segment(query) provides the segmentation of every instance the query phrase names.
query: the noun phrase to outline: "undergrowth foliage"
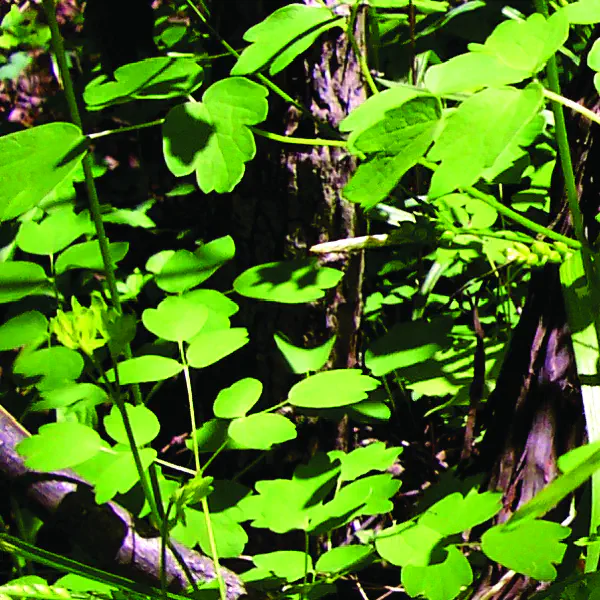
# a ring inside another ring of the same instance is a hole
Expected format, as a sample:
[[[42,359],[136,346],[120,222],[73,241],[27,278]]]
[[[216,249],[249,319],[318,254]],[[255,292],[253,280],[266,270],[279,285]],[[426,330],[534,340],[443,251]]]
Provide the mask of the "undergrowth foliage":
[[[211,288],[210,277],[236,254],[235,244],[229,235],[198,246],[197,250],[165,249],[147,258],[144,267],[128,273],[117,267],[130,250],[126,242],[106,239],[103,222],[153,228],[144,206],[134,210],[101,205],[93,181],[104,173],[89,149],[94,138],[119,134],[119,130],[87,134],[83,129],[51,0],[44,0],[50,30],[14,7],[2,23],[2,48],[11,51],[1,72],[10,77],[25,59],[12,49],[47,43],[49,32],[74,121],[49,123],[0,137],[0,219],[15,232],[0,262],[0,301],[15,307],[0,328],[0,351],[17,351],[11,373],[29,403],[27,411],[50,411],[56,418],[17,446],[29,469],[45,472],[71,468],[92,485],[97,503],[105,503],[139,485],[146,497],[141,512],[163,534],[205,553],[215,561],[242,556],[254,529],[302,533],[307,546],[250,556],[252,567],[240,575],[245,584],[284,598],[319,598],[335,591],[335,582],[379,561],[398,567],[402,588],[410,596],[438,600],[468,597],[482,553],[510,570],[544,581],[555,580],[572,529],[542,518],[600,467],[600,447],[596,442],[561,458],[562,475],[503,524],[488,525],[502,507],[501,493],[466,488],[449,493],[404,523],[389,520],[401,482],[392,469],[404,450],[377,442],[347,452],[318,453],[288,479],[259,480],[251,489],[211,471],[215,456],[225,452],[267,450],[297,437],[296,426],[282,407],[320,411],[340,408],[355,420],[388,420],[394,402],[385,392],[393,380],[418,398],[438,396],[441,413],[467,404],[477,339],[448,294],[434,290],[442,277],[456,279],[472,297],[482,290],[485,269],[504,281],[500,298],[487,298],[481,307],[483,324],[497,323],[497,334],[515,324],[519,312],[513,293],[533,269],[548,263],[559,263],[572,316],[596,299],[595,258],[582,235],[576,204],[572,205],[577,240],[554,232],[524,213],[547,211],[549,180],[555,160],[554,133],[563,115],[559,103],[569,104],[554,84],[555,53],[564,53],[570,29],[600,22],[600,1],[579,0],[547,15],[542,11],[526,16],[511,12],[483,42],[444,62],[421,54],[416,84],[389,80],[369,70],[369,56],[362,56],[363,75],[372,92],[368,100],[341,122],[337,138],[300,139],[262,131],[272,95],[287,95],[267,78],[280,72],[328,30],[338,28],[352,38],[357,11],[366,11],[377,34],[371,43],[406,23],[400,1],[288,4],[245,32],[246,47],[238,54],[230,76],[207,85],[196,57],[168,51],[186,34],[176,27],[163,29],[157,41],[163,55],[118,67],[112,79],[100,74],[86,86],[81,100],[87,111],[100,111],[121,104],[171,99],[166,117],[137,127],[161,127],[165,165],[177,177],[193,176],[202,193],[234,191],[256,153],[256,135],[281,143],[339,146],[361,161],[342,195],[385,226],[388,232],[318,245],[314,252],[343,252],[386,246],[428,249],[426,275],[419,284],[409,259],[383,269],[380,288],[367,298],[365,316],[379,332],[385,307],[418,299],[412,318],[368,339],[363,369],[323,370],[335,340],[313,349],[295,347],[278,334],[273,341],[299,379],[281,404],[258,410],[263,384],[251,377],[233,381],[215,397],[210,419],[197,423],[192,371],[212,366],[248,343],[248,329],[231,325],[238,309],[235,295],[267,302],[296,304],[320,300],[341,281],[342,272],[320,264],[317,258],[257,265],[238,275],[230,292]],[[189,468],[163,461],[152,446],[161,425],[144,400],[154,384],[173,378],[185,380],[190,419]],[[70,573],[51,586],[39,576],[27,576],[0,587],[0,598],[117,597],[117,587]],[[420,36],[427,36],[482,4],[473,0],[450,10],[446,1],[414,1]],[[598,339],[595,314],[576,327],[578,368],[596,372]],[[492,386],[505,347],[499,335],[487,345],[486,384]],[[401,182],[414,168],[429,174],[427,194],[412,197]],[[151,281],[163,296],[156,306],[137,313],[135,299]],[[24,299],[44,296],[54,308],[48,313],[30,309]],[[76,201],[73,184],[85,182],[91,199],[87,208]],[[0,548],[18,555],[24,548],[2,534]],[[141,327],[157,343],[131,348]],[[590,68],[600,70],[600,45],[595,45],[587,60]],[[334,534],[353,523],[352,534],[342,545]],[[511,202],[503,197],[504,185],[520,185]],[[581,590],[581,581],[555,587],[557,599],[565,589]],[[317,535],[329,540],[326,551],[315,555]],[[221,577],[211,583],[224,599],[227,593]],[[101,405],[112,407],[99,424],[97,407]],[[403,285],[394,285],[397,270],[408,274]],[[206,24],[205,11],[189,12]],[[558,141],[560,160],[568,149]],[[582,547],[595,542],[593,537],[578,542]]]

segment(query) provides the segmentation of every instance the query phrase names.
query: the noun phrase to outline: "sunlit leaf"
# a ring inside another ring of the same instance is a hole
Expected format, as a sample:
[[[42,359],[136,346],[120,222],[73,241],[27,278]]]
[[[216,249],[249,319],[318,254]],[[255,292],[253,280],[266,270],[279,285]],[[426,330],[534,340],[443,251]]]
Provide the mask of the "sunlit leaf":
[[[293,373],[297,374],[301,374],[318,371],[325,366],[333,348],[336,339],[335,335],[322,345],[317,347],[308,349],[297,347],[291,344],[280,335],[274,334],[274,341],[288,363]]]
[[[136,383],[159,381],[173,377],[178,374],[183,370],[183,366],[176,360],[156,355],[147,355],[130,359],[118,363],[118,367],[119,381],[121,385]],[[110,369],[107,373],[107,377],[110,382],[114,382],[116,379],[114,369]]]
[[[160,424],[155,414],[144,405],[133,405],[129,403],[124,404],[127,414],[129,423],[137,446],[142,446],[147,444],[154,440],[158,434],[160,429]],[[104,426],[107,433],[116,443],[129,444],[129,439],[123,421],[121,414],[117,406],[113,406],[110,413],[104,419]]]
[[[189,363],[192,367],[199,368],[203,368],[215,363],[247,344],[249,340],[246,328],[233,328],[225,330],[218,330],[205,333],[200,332],[194,339],[188,348],[186,356]]]
[[[249,449],[257,449],[268,450],[275,444],[286,442],[296,437],[296,427],[290,420],[279,414],[261,413],[235,419],[230,423],[228,430],[228,435],[241,447]]]
[[[24,346],[37,343],[47,337],[48,333],[48,321],[44,315],[37,311],[28,311],[17,315],[0,326],[0,351],[15,349]]]
[[[231,385],[231,386],[220,391],[213,406],[214,415],[219,418],[228,419],[232,419],[245,416],[248,411],[254,406],[260,397],[263,387],[261,382],[252,378],[244,378]]]

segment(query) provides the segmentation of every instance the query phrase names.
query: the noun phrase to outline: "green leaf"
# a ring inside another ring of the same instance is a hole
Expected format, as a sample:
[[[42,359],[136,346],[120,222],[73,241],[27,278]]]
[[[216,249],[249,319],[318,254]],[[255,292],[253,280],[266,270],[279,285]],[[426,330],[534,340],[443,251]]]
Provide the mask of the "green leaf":
[[[408,565],[403,568],[401,574],[401,581],[407,593],[412,597],[423,596],[429,600],[452,600],[460,595],[461,591],[470,586],[473,581],[473,574],[468,559],[454,546],[446,547],[447,556],[443,562],[426,566]]]
[[[397,458],[403,451],[403,447],[391,447],[387,449],[384,442],[375,442],[363,448],[358,448],[349,453],[345,453],[341,451],[331,451],[328,454],[332,460],[336,459],[340,460],[342,466],[340,478],[341,481],[350,481],[355,479],[372,471],[385,471],[393,465]]]
[[[446,222],[449,227],[459,227],[463,229],[485,229],[489,228],[496,222],[498,215],[497,210],[480,200],[469,196],[465,194],[448,194],[431,202],[439,209],[438,218]]]
[[[241,554],[249,538],[244,529],[227,515],[221,513],[211,514],[211,523],[219,557],[228,558],[235,558]],[[203,552],[208,555],[212,553],[205,516],[202,512],[187,507],[184,512],[185,516],[185,523],[179,522],[171,533],[175,539],[190,547],[199,544]]]
[[[335,269],[320,266],[317,259],[302,260],[268,263],[250,268],[240,275],[234,281],[233,286],[236,292],[247,297],[275,302],[295,304],[314,301],[322,298],[325,294],[324,290],[334,287],[338,284],[344,273]]]
[[[340,131],[345,132],[353,132],[352,139],[356,139],[357,135],[385,118],[387,111],[398,108],[410,100],[416,97],[420,93],[418,89],[410,87],[395,87],[372,96],[358,106],[346,117],[340,122],[339,127]]]
[[[246,75],[256,72],[271,62],[268,74],[273,75],[285,68],[297,56],[306,50],[321,33],[333,27],[342,25],[342,19],[333,14],[328,8],[319,6],[307,6],[303,4],[291,4],[278,9],[261,22],[247,30],[244,36],[244,40],[252,44],[244,50],[231,71],[231,75]]]
[[[214,478],[209,476],[204,476],[197,474],[183,485],[175,490],[171,496],[177,509],[183,508],[188,505],[198,503],[212,493],[213,489],[212,484]]]
[[[451,192],[458,188],[470,187],[481,177],[485,169],[492,166],[508,145],[521,134],[543,107],[543,90],[539,84],[534,83],[521,90],[513,88],[486,89],[466,99],[447,120],[446,125],[428,155],[428,159],[442,162],[433,175],[429,193],[432,199]],[[494,114],[496,118],[490,119],[490,114]]]
[[[292,480],[279,479],[258,481],[255,486],[257,494],[243,498],[238,504],[247,519],[252,519],[252,527],[267,528],[277,533],[283,533],[297,529],[306,531],[310,530],[310,519],[312,514],[322,506],[322,501],[333,489],[340,468],[338,464],[333,464],[327,456],[318,452],[311,460],[308,465],[301,465],[296,468]],[[286,499],[285,511],[281,511],[281,497]]]
[[[81,402],[91,407],[108,402],[108,396],[105,390],[96,385],[89,383],[68,383],[68,384],[52,389],[47,390],[42,392],[43,401],[34,402],[31,406],[31,410],[36,411],[66,408],[75,404]]]
[[[288,419],[281,415],[268,413],[261,413],[235,419],[230,423],[228,430],[228,434],[236,443],[240,447],[250,449],[254,449],[269,450],[273,445],[285,442],[296,438],[297,434],[295,425]]]
[[[83,477],[94,485],[96,503],[102,504],[111,500],[118,494],[126,494],[139,480],[139,476],[134,459],[129,447],[118,445],[112,449],[114,453],[102,452],[84,463],[77,466],[76,471]],[[157,456],[157,452],[151,448],[139,448],[139,453],[143,470],[147,470]]]
[[[215,363],[247,344],[249,342],[247,329],[243,328],[231,328],[233,329],[211,331],[206,333],[200,332],[194,339],[188,348],[186,354],[189,365],[195,368],[203,368]]]
[[[55,272],[60,275],[70,269],[83,268],[98,271],[104,271],[104,265],[100,248],[99,241],[95,240],[73,245],[60,254],[55,264]],[[126,242],[109,243],[109,252],[113,265],[123,259],[128,251],[130,245]]]
[[[41,255],[53,255],[62,250],[83,234],[90,231],[91,221],[87,212],[75,214],[71,209],[59,211],[48,216],[40,224],[33,221],[26,221],[21,224],[16,238],[17,246],[25,252]]]
[[[12,302],[30,295],[43,294],[49,289],[49,283],[43,268],[39,265],[34,263],[21,261],[0,262],[0,303]]]
[[[303,374],[318,371],[325,366],[335,343],[336,335],[322,345],[311,349],[300,348],[292,345],[280,335],[274,333],[274,341],[288,363],[293,373],[298,374]]]
[[[396,370],[418,364],[432,357],[437,352],[450,344],[448,336],[452,325],[452,320],[448,317],[442,317],[431,322],[415,321],[396,324],[387,334],[374,342],[365,355],[365,364],[375,376],[381,376]]]
[[[369,209],[385,199],[393,190],[407,171],[411,168],[424,156],[435,137],[441,115],[441,107],[439,98],[429,96],[414,98],[406,102],[400,107],[387,111],[384,118],[360,133],[354,139],[352,134],[349,143],[360,152],[372,155],[366,163],[362,163],[342,192],[347,200],[358,203],[365,209]]]
[[[104,445],[98,433],[89,427],[75,422],[63,422],[44,425],[39,429],[39,433],[23,440],[17,444],[16,448],[21,455],[25,457],[25,462],[28,468],[48,472],[68,468],[84,462],[96,455]]]
[[[182,371],[183,367],[180,363],[173,359],[155,355],[146,355],[140,357],[129,359],[118,363],[119,383],[125,385],[137,383],[161,381],[173,377]],[[108,382],[115,382],[115,369],[110,369],[107,373]]]
[[[257,567],[271,572],[277,576],[289,582],[297,581],[305,576],[305,574],[313,571],[313,566],[311,557],[304,552],[296,551],[277,551],[265,554],[258,554],[253,556],[253,562]]]
[[[128,102],[134,99],[164,99],[189,95],[203,83],[203,71],[193,58],[153,57],[145,60],[124,65],[116,69],[114,73],[114,82],[103,76],[91,82],[84,91],[84,98],[89,110],[99,110],[108,106]]]
[[[514,525],[510,520],[508,525],[501,525],[491,528],[482,535],[482,549],[488,557],[508,568],[538,580],[548,581],[556,578],[557,572],[553,564],[561,562],[566,549],[566,544],[559,542],[570,535],[570,529],[553,522],[530,519],[525,519]]]
[[[186,176],[195,171],[199,187],[205,193],[215,192],[223,193],[232,191],[242,178],[245,170],[245,163],[254,157],[256,150],[254,138],[249,126],[258,124],[266,119],[268,108],[266,88],[244,78],[235,77],[221,80],[210,86],[203,96],[203,102],[192,102],[177,106],[170,110],[163,126],[163,150],[167,166],[176,177]]]
[[[243,417],[256,403],[260,397],[263,387],[261,382],[253,378],[244,378],[231,385],[231,386],[220,391],[213,406],[214,415],[219,418],[228,419],[234,419],[238,417]]]
[[[239,308],[237,304],[222,293],[215,290],[202,288],[187,292],[183,297],[197,303],[204,305],[213,311],[227,317],[232,316],[238,312]]]
[[[563,11],[557,11],[547,21],[540,13],[535,13],[524,21],[507,20],[499,24],[488,38],[484,45],[474,44],[468,45],[471,52],[457,56],[441,64],[430,67],[425,74],[425,87],[434,94],[445,95],[461,92],[473,92],[487,86],[496,87],[520,82],[541,70],[547,61],[566,41],[568,34],[568,21]]]
[[[444,537],[441,533],[422,524],[409,521],[383,530],[376,535],[375,542],[375,547],[380,556],[392,564],[404,567],[408,565],[427,566],[430,562],[432,551]]]
[[[235,245],[232,236],[224,236],[202,245],[193,253],[200,259],[202,271],[203,269],[205,276],[203,281],[207,279],[219,269],[224,264],[235,257]]]
[[[0,326],[0,351],[10,350],[29,345],[35,345],[46,338],[48,335],[48,321],[44,315],[37,311],[30,311],[19,314]]]
[[[502,508],[502,494],[491,492],[478,493],[472,489],[466,497],[457,492],[448,495],[431,507],[419,517],[419,524],[424,525],[439,532],[445,536],[463,532],[489,520],[497,514]]]
[[[111,595],[111,591],[118,589],[116,587],[73,573],[68,573],[57,580],[55,584],[66,588],[73,591],[86,592],[97,592],[101,594]]]
[[[204,305],[195,302],[188,297],[173,296],[167,298],[160,303],[156,309],[145,309],[142,314],[142,322],[147,329],[158,337],[170,341],[181,342],[191,340],[202,328],[208,317],[208,310]]]
[[[391,416],[391,411],[388,405],[382,401],[368,398],[368,399],[352,405],[347,409],[347,413],[350,419],[363,423],[371,423],[379,421],[387,421]]]
[[[136,444],[136,446],[143,446],[153,441],[159,433],[160,428],[160,424],[155,414],[144,405],[133,405],[129,403],[125,403],[125,407]],[[113,406],[109,415],[104,418],[104,425],[106,432],[116,443],[129,444],[129,439],[127,435],[121,414],[117,406]]]
[[[367,398],[367,393],[380,385],[378,381],[361,373],[359,369],[338,369],[318,373],[299,382],[290,389],[288,400],[292,405],[304,408],[330,408],[354,404]]]
[[[564,6],[561,10],[562,10],[566,13],[568,20],[571,24],[594,24],[600,22],[600,0],[580,0]]]
[[[13,373],[30,378],[42,378],[35,386],[40,390],[49,390],[65,383],[74,381],[81,375],[84,365],[83,359],[77,351],[61,346],[54,346],[20,354],[15,361],[13,367]]]
[[[315,568],[316,571],[322,573],[337,573],[356,569],[356,567],[372,554],[372,550],[369,546],[357,545],[350,545],[337,547],[321,555],[317,561]]]
[[[80,129],[73,124],[57,122],[35,127],[0,137],[0,222],[19,216],[34,207],[46,196],[71,176],[87,149],[87,142]]]

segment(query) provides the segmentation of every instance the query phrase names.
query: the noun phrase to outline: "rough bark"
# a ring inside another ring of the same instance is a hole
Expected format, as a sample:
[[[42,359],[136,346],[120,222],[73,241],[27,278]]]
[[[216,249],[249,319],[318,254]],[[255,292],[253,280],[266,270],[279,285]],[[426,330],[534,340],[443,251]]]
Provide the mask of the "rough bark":
[[[22,458],[15,449],[17,444],[30,434],[0,405],[0,481],[2,488],[25,499],[33,511],[49,522],[95,566],[151,586],[160,587],[160,572],[161,540],[157,532],[147,526],[143,528],[129,512],[114,502],[97,505],[90,485],[72,471],[66,470],[50,473],[38,473],[27,468]],[[174,547],[199,585],[215,579],[215,565],[210,559],[174,541]],[[184,571],[173,553],[168,550],[165,571],[169,590],[175,592],[187,590],[190,586]],[[233,572],[222,568],[222,573],[227,585],[227,600],[235,600],[245,594],[243,584]]]

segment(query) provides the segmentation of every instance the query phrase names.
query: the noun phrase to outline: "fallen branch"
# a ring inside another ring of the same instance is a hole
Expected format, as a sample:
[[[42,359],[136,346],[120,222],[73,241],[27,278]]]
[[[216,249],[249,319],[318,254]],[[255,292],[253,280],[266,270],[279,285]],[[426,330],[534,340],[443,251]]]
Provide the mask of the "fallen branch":
[[[95,567],[119,574],[132,580],[160,588],[161,539],[157,532],[139,521],[124,508],[113,502],[97,505],[91,487],[85,480],[68,469],[52,473],[40,473],[27,468],[22,457],[16,452],[16,445],[30,434],[0,404],[0,478],[5,480],[3,487],[8,483],[13,491],[28,500],[35,512],[52,521],[74,545],[78,547]],[[193,576],[196,584],[200,585],[215,580],[214,563],[209,558],[173,541],[172,546]],[[172,552],[168,550],[164,567],[168,589],[173,592],[187,591],[192,586],[179,562]],[[237,574],[222,568],[222,574],[227,587],[227,600],[235,600],[245,594],[245,589]]]

